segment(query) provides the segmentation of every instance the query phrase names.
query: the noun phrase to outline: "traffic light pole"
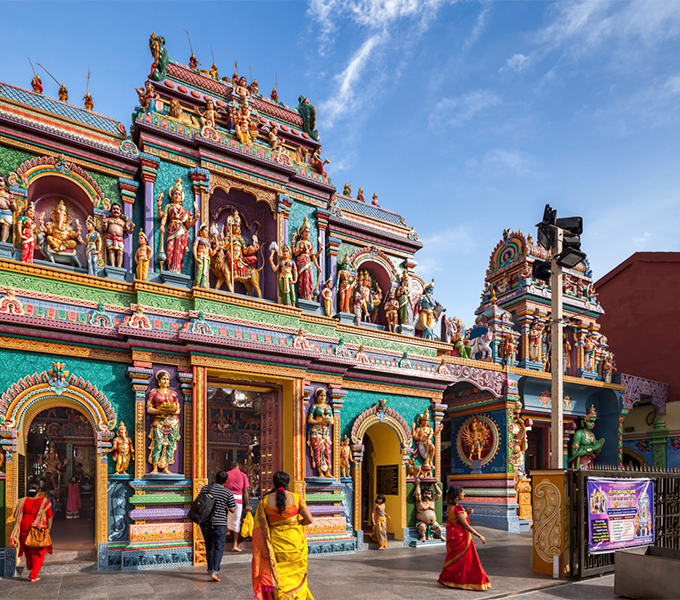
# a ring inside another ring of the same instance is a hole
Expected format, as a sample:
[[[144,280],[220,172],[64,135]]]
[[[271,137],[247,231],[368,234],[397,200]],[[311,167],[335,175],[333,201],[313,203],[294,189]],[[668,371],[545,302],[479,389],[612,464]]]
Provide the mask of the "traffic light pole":
[[[562,252],[563,240],[563,230],[557,226],[554,230],[556,234],[551,263],[551,393],[551,469],[564,469],[563,450],[563,323],[563,277],[562,268],[554,258]]]

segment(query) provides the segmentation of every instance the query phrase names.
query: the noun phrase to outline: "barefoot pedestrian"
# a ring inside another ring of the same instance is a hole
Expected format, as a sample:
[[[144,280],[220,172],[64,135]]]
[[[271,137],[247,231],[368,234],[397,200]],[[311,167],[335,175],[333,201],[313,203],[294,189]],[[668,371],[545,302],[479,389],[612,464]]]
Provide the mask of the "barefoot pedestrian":
[[[379,550],[386,550],[388,543],[386,520],[391,518],[385,511],[385,505],[386,499],[383,494],[378,494],[376,498],[372,515],[372,523],[374,527],[374,531],[372,537],[379,545]]]

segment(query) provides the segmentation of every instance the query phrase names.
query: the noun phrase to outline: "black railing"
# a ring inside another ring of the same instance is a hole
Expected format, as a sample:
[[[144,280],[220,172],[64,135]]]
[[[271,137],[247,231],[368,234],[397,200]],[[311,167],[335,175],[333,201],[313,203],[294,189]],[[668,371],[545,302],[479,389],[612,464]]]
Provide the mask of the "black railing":
[[[655,479],[654,497],[655,545],[664,548],[680,549],[680,473],[650,468],[643,469],[638,467],[611,467],[598,465],[596,470],[568,470],[569,498],[571,509],[571,528],[569,532],[570,558],[571,563],[569,570],[571,576],[582,578],[614,571],[614,552],[592,555],[588,553],[588,498],[585,480],[590,477],[603,477],[615,479],[638,478]]]

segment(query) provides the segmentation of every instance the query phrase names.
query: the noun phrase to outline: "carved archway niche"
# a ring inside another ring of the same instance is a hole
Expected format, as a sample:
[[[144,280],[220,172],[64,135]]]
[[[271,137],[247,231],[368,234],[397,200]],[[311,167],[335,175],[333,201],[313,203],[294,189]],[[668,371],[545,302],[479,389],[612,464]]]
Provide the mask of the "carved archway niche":
[[[386,325],[386,321],[384,305],[387,296],[394,283],[398,279],[396,270],[387,256],[379,249],[374,246],[367,246],[357,250],[349,256],[350,262],[354,267],[356,272],[365,271],[369,272],[374,283],[380,286],[382,297],[376,320],[377,324]]]

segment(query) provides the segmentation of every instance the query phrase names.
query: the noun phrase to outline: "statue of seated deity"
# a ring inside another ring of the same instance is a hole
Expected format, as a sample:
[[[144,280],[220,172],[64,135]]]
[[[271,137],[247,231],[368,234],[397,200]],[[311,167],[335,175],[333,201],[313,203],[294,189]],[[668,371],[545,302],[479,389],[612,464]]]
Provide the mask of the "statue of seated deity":
[[[78,220],[75,221],[76,225],[75,230],[72,226],[73,219],[69,213],[63,199],[61,199],[51,214],[51,221],[45,223],[45,216],[44,212],[39,215],[39,226],[38,241],[44,257],[52,262],[59,262],[81,267],[77,249],[77,244],[85,244],[81,236],[82,226]]]

